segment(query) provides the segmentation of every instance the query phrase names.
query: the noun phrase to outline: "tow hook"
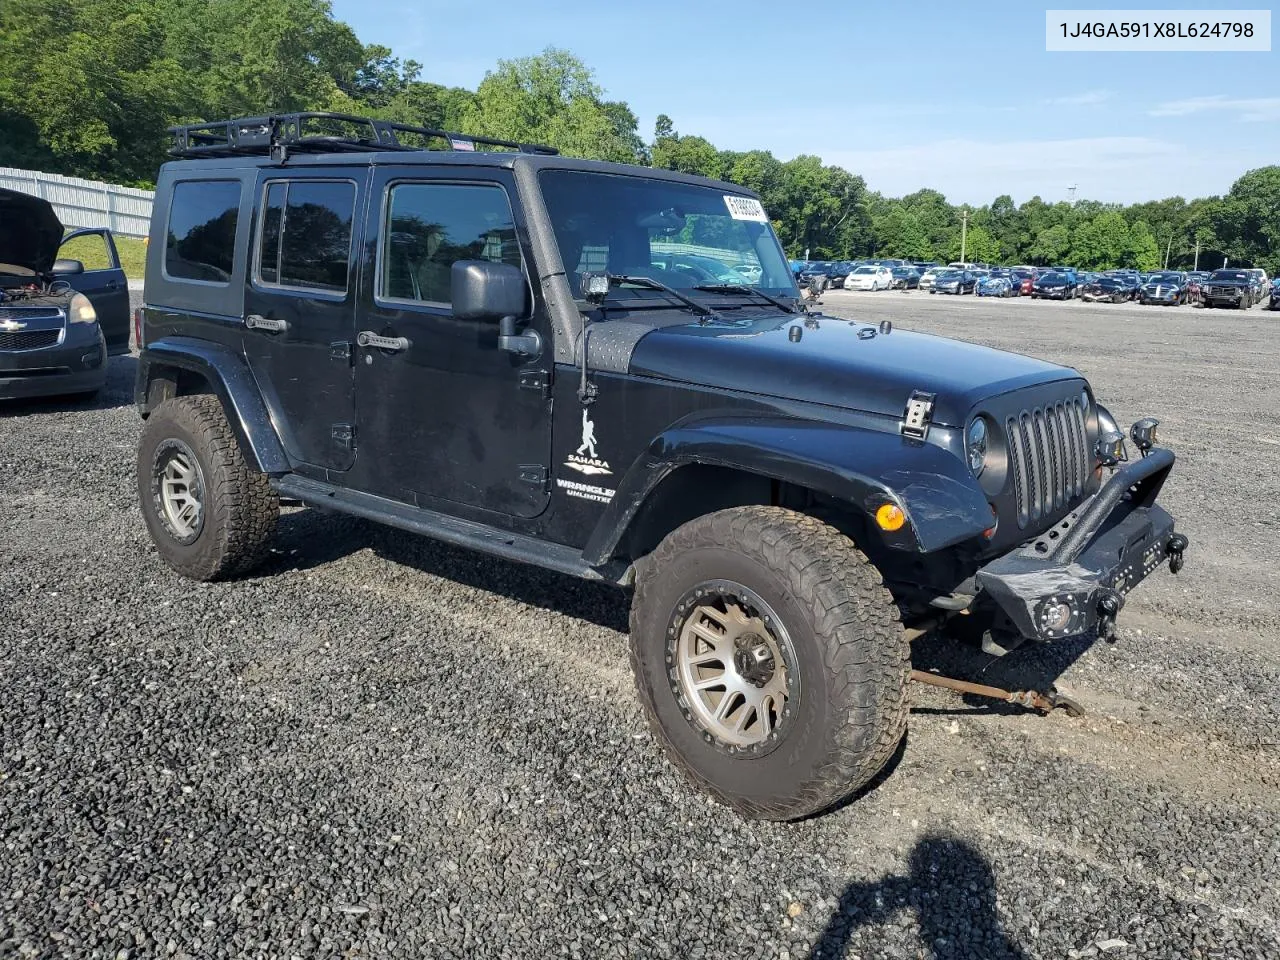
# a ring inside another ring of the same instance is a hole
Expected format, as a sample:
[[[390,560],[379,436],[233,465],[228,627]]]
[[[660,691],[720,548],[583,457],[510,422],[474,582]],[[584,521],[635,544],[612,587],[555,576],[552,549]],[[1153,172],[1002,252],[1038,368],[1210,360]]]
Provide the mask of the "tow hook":
[[[1123,596],[1113,591],[1108,590],[1097,600],[1098,623],[1097,628],[1099,636],[1109,643],[1115,643],[1116,627],[1116,621],[1124,602]]]
[[[1182,568],[1184,564],[1184,552],[1190,542],[1185,535],[1175,533],[1170,538],[1166,547],[1169,563],[1170,572],[1176,575]]]

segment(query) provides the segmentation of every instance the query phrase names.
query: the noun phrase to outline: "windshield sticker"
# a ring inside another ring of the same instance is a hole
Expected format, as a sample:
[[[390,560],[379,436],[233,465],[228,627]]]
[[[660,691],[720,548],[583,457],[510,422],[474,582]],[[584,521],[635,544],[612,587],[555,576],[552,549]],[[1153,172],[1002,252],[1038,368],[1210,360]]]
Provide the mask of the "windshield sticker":
[[[768,218],[761,204],[757,199],[733,195],[725,195],[724,199],[730,215],[733,219],[765,223],[769,222]]]

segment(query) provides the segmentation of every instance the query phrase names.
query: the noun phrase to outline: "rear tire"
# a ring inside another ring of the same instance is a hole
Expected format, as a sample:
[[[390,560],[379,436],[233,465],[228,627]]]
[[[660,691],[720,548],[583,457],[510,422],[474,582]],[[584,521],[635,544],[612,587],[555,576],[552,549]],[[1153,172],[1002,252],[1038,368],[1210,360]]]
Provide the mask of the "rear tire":
[[[167,564],[183,576],[202,581],[225,579],[247,571],[258,561],[279,517],[279,501],[266,476],[252,469],[245,461],[218,399],[210,394],[167,399],[148,417],[139,442],[137,461],[138,495],[143,516],[156,548]]]
[[[649,722],[671,761],[695,784],[745,817],[789,821],[817,813],[856,792],[883,768],[905,734],[910,651],[896,607],[877,570],[846,536],[819,520],[776,507],[755,506],[725,510],[692,520],[671,533],[639,564],[631,617],[631,658],[640,698]],[[766,674],[753,674],[761,662],[769,664]],[[752,708],[752,696],[767,706]]]

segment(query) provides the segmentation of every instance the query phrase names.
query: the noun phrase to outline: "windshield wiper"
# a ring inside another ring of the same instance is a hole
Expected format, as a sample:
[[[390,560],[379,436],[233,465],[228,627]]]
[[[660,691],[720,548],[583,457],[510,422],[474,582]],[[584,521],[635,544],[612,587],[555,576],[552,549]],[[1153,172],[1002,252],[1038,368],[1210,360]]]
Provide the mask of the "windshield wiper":
[[[608,274],[608,279],[611,285],[630,284],[667,293],[687,306],[701,317],[722,320],[723,318],[718,312],[697,300],[682,293],[676,289],[647,276],[635,276]]]
[[[781,299],[777,298],[751,286],[729,283],[712,284],[696,285],[691,289],[716,293],[734,293],[746,295],[752,295],[760,297],[787,313],[792,314],[796,312],[795,308]]]

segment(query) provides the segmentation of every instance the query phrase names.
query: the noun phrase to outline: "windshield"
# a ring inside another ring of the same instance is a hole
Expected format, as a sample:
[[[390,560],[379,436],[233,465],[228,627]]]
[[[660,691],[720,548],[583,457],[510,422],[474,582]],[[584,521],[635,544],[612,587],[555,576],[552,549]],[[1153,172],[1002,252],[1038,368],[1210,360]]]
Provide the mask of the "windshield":
[[[1249,278],[1246,272],[1242,271],[1228,270],[1217,270],[1212,275],[1211,279],[1222,281],[1247,281]]]
[[[1182,278],[1179,274],[1171,273],[1159,273],[1150,277],[1148,283],[1159,283],[1180,282]]]
[[[794,278],[765,214],[757,201],[709,187],[645,178],[592,172],[548,169],[540,173],[540,183],[558,247],[575,296],[580,290],[578,274],[596,272],[647,277],[679,290],[691,291],[699,285],[724,284],[751,286],[781,296],[798,297]],[[663,299],[661,292],[627,288],[625,296]]]
[[[938,272],[935,279],[942,280],[948,280],[959,279],[962,275],[960,271],[954,270],[947,270]]]
[[[1045,283],[1064,283],[1066,279],[1064,275],[1056,273],[1048,273],[1040,277],[1040,280]]]
[[[874,274],[878,271],[878,267],[868,266],[864,265],[856,268],[853,272],[855,274]]]

